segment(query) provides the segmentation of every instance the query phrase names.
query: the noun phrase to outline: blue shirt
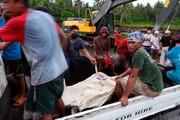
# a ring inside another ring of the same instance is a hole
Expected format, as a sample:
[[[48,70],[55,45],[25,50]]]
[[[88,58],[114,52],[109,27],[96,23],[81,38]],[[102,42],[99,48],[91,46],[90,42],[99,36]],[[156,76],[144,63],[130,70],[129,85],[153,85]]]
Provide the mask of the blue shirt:
[[[5,60],[16,60],[21,59],[21,53],[20,44],[17,42],[13,42],[12,44],[5,49],[3,51],[2,58]]]
[[[67,50],[68,54],[67,52],[67,57],[76,57],[80,56],[79,50],[85,49],[86,48],[85,45],[84,41],[79,37],[73,42],[71,42],[69,36],[68,39],[68,45]]]
[[[176,84],[180,84],[180,46],[178,46],[173,48],[169,51],[168,52],[166,56],[171,60],[171,61],[175,67],[175,69],[173,70],[168,71],[167,73],[167,77],[171,80]]]
[[[2,58],[5,60],[14,60],[21,59],[21,53],[20,44],[17,42],[13,42],[12,44],[5,49],[3,51]],[[0,19],[0,28],[6,25],[5,24],[5,23],[2,17]]]
[[[0,28],[4,26],[5,24],[5,23],[2,17],[0,17]]]

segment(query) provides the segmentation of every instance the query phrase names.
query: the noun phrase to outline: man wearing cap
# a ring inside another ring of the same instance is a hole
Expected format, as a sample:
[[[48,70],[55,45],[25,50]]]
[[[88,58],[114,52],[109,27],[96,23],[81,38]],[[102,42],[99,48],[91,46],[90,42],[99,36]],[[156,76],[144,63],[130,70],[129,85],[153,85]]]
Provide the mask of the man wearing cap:
[[[168,29],[167,31],[166,29],[165,34],[161,39],[160,42],[162,43],[162,47],[160,59],[160,64],[165,64],[163,63],[168,64],[169,59],[168,61],[168,59],[166,60],[165,56],[168,51],[170,43],[171,38],[170,33],[171,33]]]
[[[131,66],[123,73],[119,75],[119,76],[115,78],[116,82],[116,92],[117,94],[120,98],[121,105],[125,106],[126,105],[128,104],[128,97],[130,94],[132,90],[134,93],[141,94],[152,97],[157,96],[159,95],[164,87],[162,76],[160,71],[158,67],[149,55],[142,47],[142,43],[143,43],[145,39],[143,34],[139,32],[132,32],[134,33],[130,33],[128,37],[128,46],[129,52],[131,52],[133,53]],[[121,79],[126,76],[129,75],[128,79]],[[124,89],[123,90],[123,85],[126,88]]]

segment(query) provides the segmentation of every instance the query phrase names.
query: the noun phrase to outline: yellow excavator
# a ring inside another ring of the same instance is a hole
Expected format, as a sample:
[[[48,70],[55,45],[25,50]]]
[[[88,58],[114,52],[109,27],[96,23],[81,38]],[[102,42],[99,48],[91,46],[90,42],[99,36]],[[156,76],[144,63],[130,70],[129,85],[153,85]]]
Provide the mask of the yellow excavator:
[[[80,33],[91,34],[97,34],[101,27],[104,26],[108,27],[110,34],[113,33],[114,33],[114,20],[113,13],[110,11],[114,8],[119,5],[120,5],[131,2],[136,1],[134,0],[106,0],[104,4],[102,6],[99,11],[95,11],[91,12],[90,9],[86,9],[85,14],[85,19],[81,18],[67,18],[67,20],[63,21],[62,27],[63,27],[64,32],[69,32],[69,30],[70,26],[75,25],[79,27],[79,29]],[[90,13],[90,19],[89,21],[86,17],[88,12]]]
[[[63,22],[63,28],[64,32],[68,32],[70,27],[73,25],[75,25],[79,27],[79,32],[81,33],[92,34],[96,32],[96,25],[95,27],[93,20],[92,22],[94,15],[95,17],[98,12],[99,11],[96,11],[90,12],[92,11],[88,8],[85,10],[85,19],[81,18],[76,18],[70,17],[66,19],[68,20],[64,21]],[[90,13],[90,16],[91,20],[88,20],[87,17],[87,13]]]

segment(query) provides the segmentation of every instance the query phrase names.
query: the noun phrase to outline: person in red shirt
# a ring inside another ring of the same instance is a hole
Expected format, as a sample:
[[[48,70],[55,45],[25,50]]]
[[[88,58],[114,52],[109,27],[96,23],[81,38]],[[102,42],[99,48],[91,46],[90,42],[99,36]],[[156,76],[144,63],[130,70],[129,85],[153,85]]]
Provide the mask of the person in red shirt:
[[[119,28],[118,31],[115,33],[114,38],[114,47],[115,45],[114,54],[116,52],[120,42],[122,40],[122,36],[121,31]]]
[[[125,38],[120,41],[119,46],[117,50],[117,52],[119,55],[119,60],[122,67],[123,67],[122,72],[128,69],[131,57],[131,54],[128,49],[128,45],[127,42],[128,38]]]

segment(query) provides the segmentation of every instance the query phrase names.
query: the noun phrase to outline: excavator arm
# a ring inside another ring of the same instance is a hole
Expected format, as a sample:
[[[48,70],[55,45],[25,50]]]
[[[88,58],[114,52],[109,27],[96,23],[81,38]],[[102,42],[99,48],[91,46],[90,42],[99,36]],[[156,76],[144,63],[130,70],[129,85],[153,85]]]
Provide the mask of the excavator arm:
[[[131,2],[135,1],[137,0],[106,0],[105,2],[97,14],[93,21],[96,26],[97,26],[97,25],[99,22],[104,16],[105,15],[111,11],[111,10],[119,5],[120,5]]]
[[[118,6],[124,4],[135,1],[137,0],[106,0],[106,1],[101,8],[97,14],[93,21],[98,31],[98,28],[102,27],[104,19],[106,20],[106,14],[109,17],[107,14],[113,9]],[[159,15],[157,20],[155,24],[154,30],[158,30],[166,20],[171,13],[176,7],[177,6],[176,12],[175,13],[172,19],[171,20],[170,24],[171,24],[175,17],[177,15],[180,8],[179,0],[166,0],[166,3],[165,1],[164,6],[160,14]]]
[[[101,8],[98,13],[94,20],[94,24],[98,23],[98,22],[103,16],[109,12],[114,8],[120,5],[131,2],[135,1],[137,0],[106,0],[106,1]]]
[[[179,5],[179,0],[166,0],[166,2],[165,2],[162,10],[158,17],[155,25],[154,30],[158,30],[166,20],[170,14],[175,8],[177,5],[177,12],[175,12],[176,15],[179,9],[180,3]],[[172,17],[174,18],[171,20],[172,22],[175,17]]]
[[[109,28],[110,32],[110,34],[114,32],[114,28],[111,28],[115,26],[109,24],[107,21],[112,18],[113,19],[113,15],[110,11],[116,7],[120,5],[135,1],[137,0],[106,0],[105,2],[99,11],[96,16],[92,21],[96,27],[96,31],[99,31],[102,26],[107,26]],[[113,21],[113,20],[109,20],[112,21]]]

